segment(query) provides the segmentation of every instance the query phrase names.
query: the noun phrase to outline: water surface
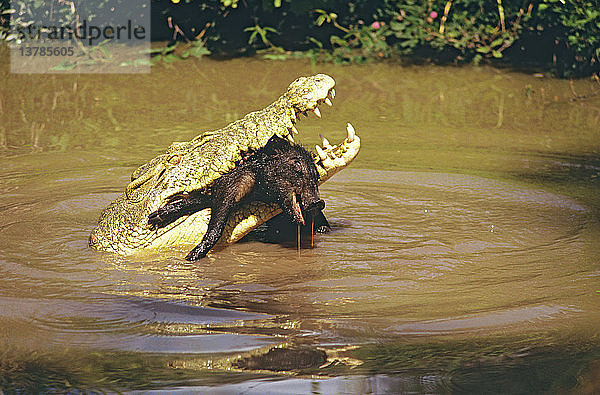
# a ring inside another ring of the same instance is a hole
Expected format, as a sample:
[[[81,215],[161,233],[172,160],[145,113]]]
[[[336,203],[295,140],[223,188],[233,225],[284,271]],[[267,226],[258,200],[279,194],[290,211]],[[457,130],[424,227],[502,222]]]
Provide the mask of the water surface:
[[[562,392],[595,393],[600,372],[600,221],[600,102],[595,81],[567,81],[491,68],[421,66],[405,67],[393,64],[343,67],[297,61],[271,62],[249,59],[227,61],[195,60],[154,67],[151,75],[10,75],[4,52],[0,74],[0,389],[42,391],[76,388],[85,390],[334,393],[431,392]],[[334,143],[345,137],[345,123],[351,121],[362,139],[362,150],[354,163],[321,187],[333,232],[315,237],[315,248],[302,249],[253,241],[237,243],[192,265],[182,259],[186,251],[176,249],[138,257],[120,257],[89,250],[86,241],[102,209],[122,192],[133,170],[165,149],[173,141],[189,140],[201,131],[215,129],[273,101],[296,76],[325,72],[337,79],[335,106],[322,109],[323,120],[311,116],[299,124],[301,142],[312,147],[323,133]],[[591,97],[572,101],[574,94]]]

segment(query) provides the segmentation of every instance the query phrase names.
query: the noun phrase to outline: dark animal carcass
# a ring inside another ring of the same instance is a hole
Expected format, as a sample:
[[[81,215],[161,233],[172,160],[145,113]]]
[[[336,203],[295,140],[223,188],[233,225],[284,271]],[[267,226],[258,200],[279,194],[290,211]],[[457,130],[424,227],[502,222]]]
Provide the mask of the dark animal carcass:
[[[325,205],[318,192],[318,182],[319,176],[310,153],[300,146],[277,137],[272,137],[266,146],[248,157],[232,170],[220,177],[204,190],[173,197],[168,204],[149,215],[148,222],[151,226],[158,227],[164,226],[180,217],[208,208],[212,209],[207,231],[202,240],[185,258],[191,261],[203,258],[216,243],[223,233],[228,218],[234,208],[244,201],[259,201],[278,204],[289,221],[300,226],[306,224],[308,219],[312,221],[317,217],[319,230],[328,225],[321,211]]]

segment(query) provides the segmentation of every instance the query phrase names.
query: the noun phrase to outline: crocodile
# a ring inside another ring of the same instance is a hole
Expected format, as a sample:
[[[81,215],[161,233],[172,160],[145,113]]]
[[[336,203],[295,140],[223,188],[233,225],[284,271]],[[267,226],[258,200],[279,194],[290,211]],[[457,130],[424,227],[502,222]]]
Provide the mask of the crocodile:
[[[301,115],[307,116],[310,111],[321,118],[318,106],[324,103],[331,106],[335,95],[335,82],[333,78],[324,74],[297,78],[278,99],[263,109],[250,113],[218,130],[203,133],[187,142],[174,142],[166,151],[135,170],[124,192],[101,213],[98,223],[90,235],[89,244],[93,249],[127,255],[146,250],[159,250],[167,247],[195,245],[206,232],[210,216],[210,208],[180,218],[163,227],[151,227],[148,223],[148,215],[169,203],[175,195],[183,195],[206,188],[215,180],[230,171],[255,152],[264,147],[274,135],[294,142],[293,135],[299,133],[295,126]],[[317,144],[314,159],[321,183],[346,166],[356,157],[360,148],[360,139],[349,122],[346,127],[348,135],[339,145],[332,145],[322,136],[322,147]],[[252,201],[241,206],[230,215],[227,225],[217,245],[225,245],[237,241],[254,229],[281,212],[279,206],[258,201]]]

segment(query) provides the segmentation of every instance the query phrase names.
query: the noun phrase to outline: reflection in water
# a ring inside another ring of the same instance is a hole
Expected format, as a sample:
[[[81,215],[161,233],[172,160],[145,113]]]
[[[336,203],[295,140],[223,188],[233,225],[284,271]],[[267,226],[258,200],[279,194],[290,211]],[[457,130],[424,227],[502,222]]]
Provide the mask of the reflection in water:
[[[132,170],[177,140],[188,140],[200,131],[215,128],[269,102],[297,75],[315,72],[304,62],[266,63],[250,60],[217,63],[201,60],[174,66],[178,72],[158,65],[150,76],[10,76],[1,80],[0,266],[0,390],[24,388],[34,391],[62,388],[137,390],[178,387],[197,390],[297,392],[494,392],[501,387],[512,393],[525,390],[594,392],[598,368],[598,264],[600,260],[598,214],[599,135],[597,101],[569,102],[569,83],[484,68],[399,67],[392,64],[342,68],[327,65],[317,71],[332,73],[338,82],[335,107],[323,110],[323,120],[304,120],[300,137],[308,146],[318,142],[322,130],[334,140],[343,137],[345,122],[352,121],[363,138],[363,149],[355,163],[321,187],[333,232],[315,237],[315,248],[296,251],[285,246],[248,241],[214,253],[199,263],[185,263],[183,249],[123,258],[88,250],[87,238],[101,210],[121,192]],[[522,90],[528,84],[535,93],[528,97]],[[575,89],[586,90],[586,81],[578,81]]]

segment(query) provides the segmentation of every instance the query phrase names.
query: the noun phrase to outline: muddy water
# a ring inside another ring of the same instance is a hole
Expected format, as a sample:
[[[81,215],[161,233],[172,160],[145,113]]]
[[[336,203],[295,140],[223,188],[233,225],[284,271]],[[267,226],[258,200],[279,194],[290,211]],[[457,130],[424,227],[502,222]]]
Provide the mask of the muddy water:
[[[0,85],[0,390],[151,390],[277,393],[488,392],[594,392],[600,389],[600,223],[600,97],[570,100],[600,90],[594,81],[561,81],[535,75],[488,68],[380,65],[354,67],[314,66],[304,61],[268,62],[250,59],[219,62],[204,59],[154,67],[150,75],[17,76],[8,73],[7,54],[3,52]],[[271,102],[298,74],[329,73],[337,80],[335,106],[322,109],[323,119],[307,118],[298,125],[301,142],[314,146],[321,132],[333,142],[343,139],[347,120],[353,123],[363,142],[357,161],[321,187],[333,232],[315,237],[315,248],[298,251],[293,247],[250,241],[234,245],[192,265],[181,259],[185,251],[168,251],[141,257],[117,257],[89,250],[86,240],[102,209],[122,191],[133,169],[164,150],[171,142],[190,139],[200,131],[217,128]]]

